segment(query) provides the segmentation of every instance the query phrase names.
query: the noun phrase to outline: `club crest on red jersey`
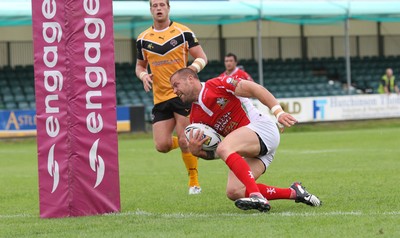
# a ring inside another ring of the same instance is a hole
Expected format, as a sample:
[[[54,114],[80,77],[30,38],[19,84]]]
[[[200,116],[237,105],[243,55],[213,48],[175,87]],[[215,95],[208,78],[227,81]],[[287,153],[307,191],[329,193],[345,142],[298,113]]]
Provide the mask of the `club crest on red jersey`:
[[[218,105],[219,105],[221,109],[225,109],[224,108],[228,102],[229,101],[225,98],[217,98],[216,102],[217,104]]]

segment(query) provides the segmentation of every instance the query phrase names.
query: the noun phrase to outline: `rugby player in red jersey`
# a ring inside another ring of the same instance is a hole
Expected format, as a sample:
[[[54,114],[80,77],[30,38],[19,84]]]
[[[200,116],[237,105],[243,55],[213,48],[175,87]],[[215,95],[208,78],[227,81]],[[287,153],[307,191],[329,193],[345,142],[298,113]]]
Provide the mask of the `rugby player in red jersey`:
[[[207,138],[202,139],[202,132],[190,135],[189,148],[193,155],[206,159],[213,159],[218,156],[225,162],[230,169],[227,185],[226,192],[228,198],[235,201],[235,205],[242,210],[255,209],[265,212],[270,210],[269,200],[280,199],[291,199],[312,206],[320,206],[321,202],[318,197],[308,192],[299,182],[295,182],[288,188],[279,188],[255,182],[265,171],[272,161],[280,141],[280,135],[277,125],[269,116],[262,113],[254,106],[249,98],[255,98],[268,107],[275,115],[279,124],[285,127],[292,127],[298,121],[291,115],[283,111],[277,100],[267,89],[256,83],[247,80],[235,79],[227,76],[210,79],[202,83],[195,72],[187,68],[183,68],[174,73],[170,78],[170,82],[175,94],[185,103],[192,103],[190,119],[191,123],[201,123],[209,125],[225,138],[218,146],[215,152],[202,150],[202,144]]]
[[[232,53],[228,53],[225,57],[224,59],[225,71],[219,75],[220,77],[223,76],[230,76],[235,79],[235,78],[239,78],[244,79],[251,81],[254,81],[252,77],[245,71],[237,66],[237,57],[236,55]]]

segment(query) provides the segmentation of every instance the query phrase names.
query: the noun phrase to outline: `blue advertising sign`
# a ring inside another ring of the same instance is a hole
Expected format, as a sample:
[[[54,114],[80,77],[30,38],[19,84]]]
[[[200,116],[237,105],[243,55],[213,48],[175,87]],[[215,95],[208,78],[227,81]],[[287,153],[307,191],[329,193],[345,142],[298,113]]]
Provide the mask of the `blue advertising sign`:
[[[36,134],[36,110],[0,110],[0,138],[12,137],[35,136]],[[130,108],[126,106],[117,107],[117,128],[118,132],[126,132],[130,131]]]
[[[0,130],[36,130],[36,112],[33,110],[14,110],[10,111],[0,111]]]

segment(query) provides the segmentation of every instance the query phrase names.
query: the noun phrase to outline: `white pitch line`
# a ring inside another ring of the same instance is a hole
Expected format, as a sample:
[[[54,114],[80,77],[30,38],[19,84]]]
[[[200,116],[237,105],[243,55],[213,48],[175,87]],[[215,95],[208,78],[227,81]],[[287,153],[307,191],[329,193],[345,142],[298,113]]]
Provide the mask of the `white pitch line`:
[[[10,154],[32,154],[32,152],[36,152],[35,150],[31,150],[17,149],[19,150],[11,149],[3,149],[0,151],[0,155],[3,154],[9,155]]]
[[[16,218],[26,217],[28,218],[35,217],[34,215],[28,214],[9,214],[11,215],[4,214],[6,215],[0,214],[0,219]],[[37,217],[39,217],[38,215]]]
[[[347,212],[343,211],[323,212],[324,213],[312,212],[280,212],[278,213],[270,212],[266,214],[262,213],[227,213],[215,214],[193,213],[154,213],[148,212],[141,210],[134,211],[106,214],[112,216],[161,216],[167,218],[202,218],[223,216],[230,217],[258,216],[265,215],[271,216],[294,217],[319,217],[342,216],[371,216],[375,215],[394,216],[400,216],[400,211],[380,212],[366,213],[359,211],[353,211]]]
[[[320,213],[316,212],[280,212],[276,213],[272,212],[266,213],[226,213],[216,214],[194,213],[154,213],[141,210],[137,210],[135,211],[130,211],[126,212],[103,214],[106,216],[143,216],[145,217],[160,216],[164,218],[201,218],[226,217],[238,217],[261,216],[267,216],[290,217],[323,217],[346,216],[360,216],[358,217],[367,216],[400,216],[400,211],[396,211],[376,212],[367,213],[360,211],[340,211],[324,212]],[[23,214],[11,214],[9,215],[0,215],[0,219],[28,218],[39,218],[39,215]]]
[[[278,150],[279,153],[298,154],[316,154],[335,153],[340,153],[357,152],[361,152],[365,153],[368,152],[372,153],[376,152],[380,152],[380,149],[370,149],[362,148],[364,149],[359,148],[361,149],[327,149],[317,150],[319,149],[311,150],[296,150],[286,149]],[[399,152],[400,150],[396,149],[392,149],[390,150],[386,150],[384,151],[393,152]]]

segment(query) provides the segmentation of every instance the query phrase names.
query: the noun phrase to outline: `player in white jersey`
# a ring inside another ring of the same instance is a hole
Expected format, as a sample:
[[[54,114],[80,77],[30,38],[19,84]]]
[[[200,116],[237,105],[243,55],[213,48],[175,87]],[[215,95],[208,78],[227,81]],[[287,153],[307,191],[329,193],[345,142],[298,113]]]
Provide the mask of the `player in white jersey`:
[[[261,176],[272,161],[280,140],[279,131],[275,123],[268,117],[255,108],[248,98],[257,98],[262,103],[270,108],[276,116],[278,122],[285,127],[292,127],[298,121],[291,115],[283,111],[275,97],[266,89],[258,84],[247,80],[235,79],[228,77],[220,77],[207,80],[205,83],[201,83],[196,73],[187,69],[180,69],[170,77],[170,81],[174,91],[183,102],[192,104],[190,123],[202,123],[208,125],[225,137],[218,146],[216,152],[204,151],[201,145],[208,139],[203,137],[203,132],[191,134],[189,144],[190,151],[196,156],[206,159],[214,159],[218,155],[227,165],[230,169],[226,191],[228,198],[235,201],[237,207],[244,210],[255,209],[264,212],[271,209],[268,200],[281,199],[291,199],[313,206],[321,206],[321,201],[314,195],[307,192],[301,183],[295,182],[288,188],[280,188],[262,184],[257,184],[256,180]]]

